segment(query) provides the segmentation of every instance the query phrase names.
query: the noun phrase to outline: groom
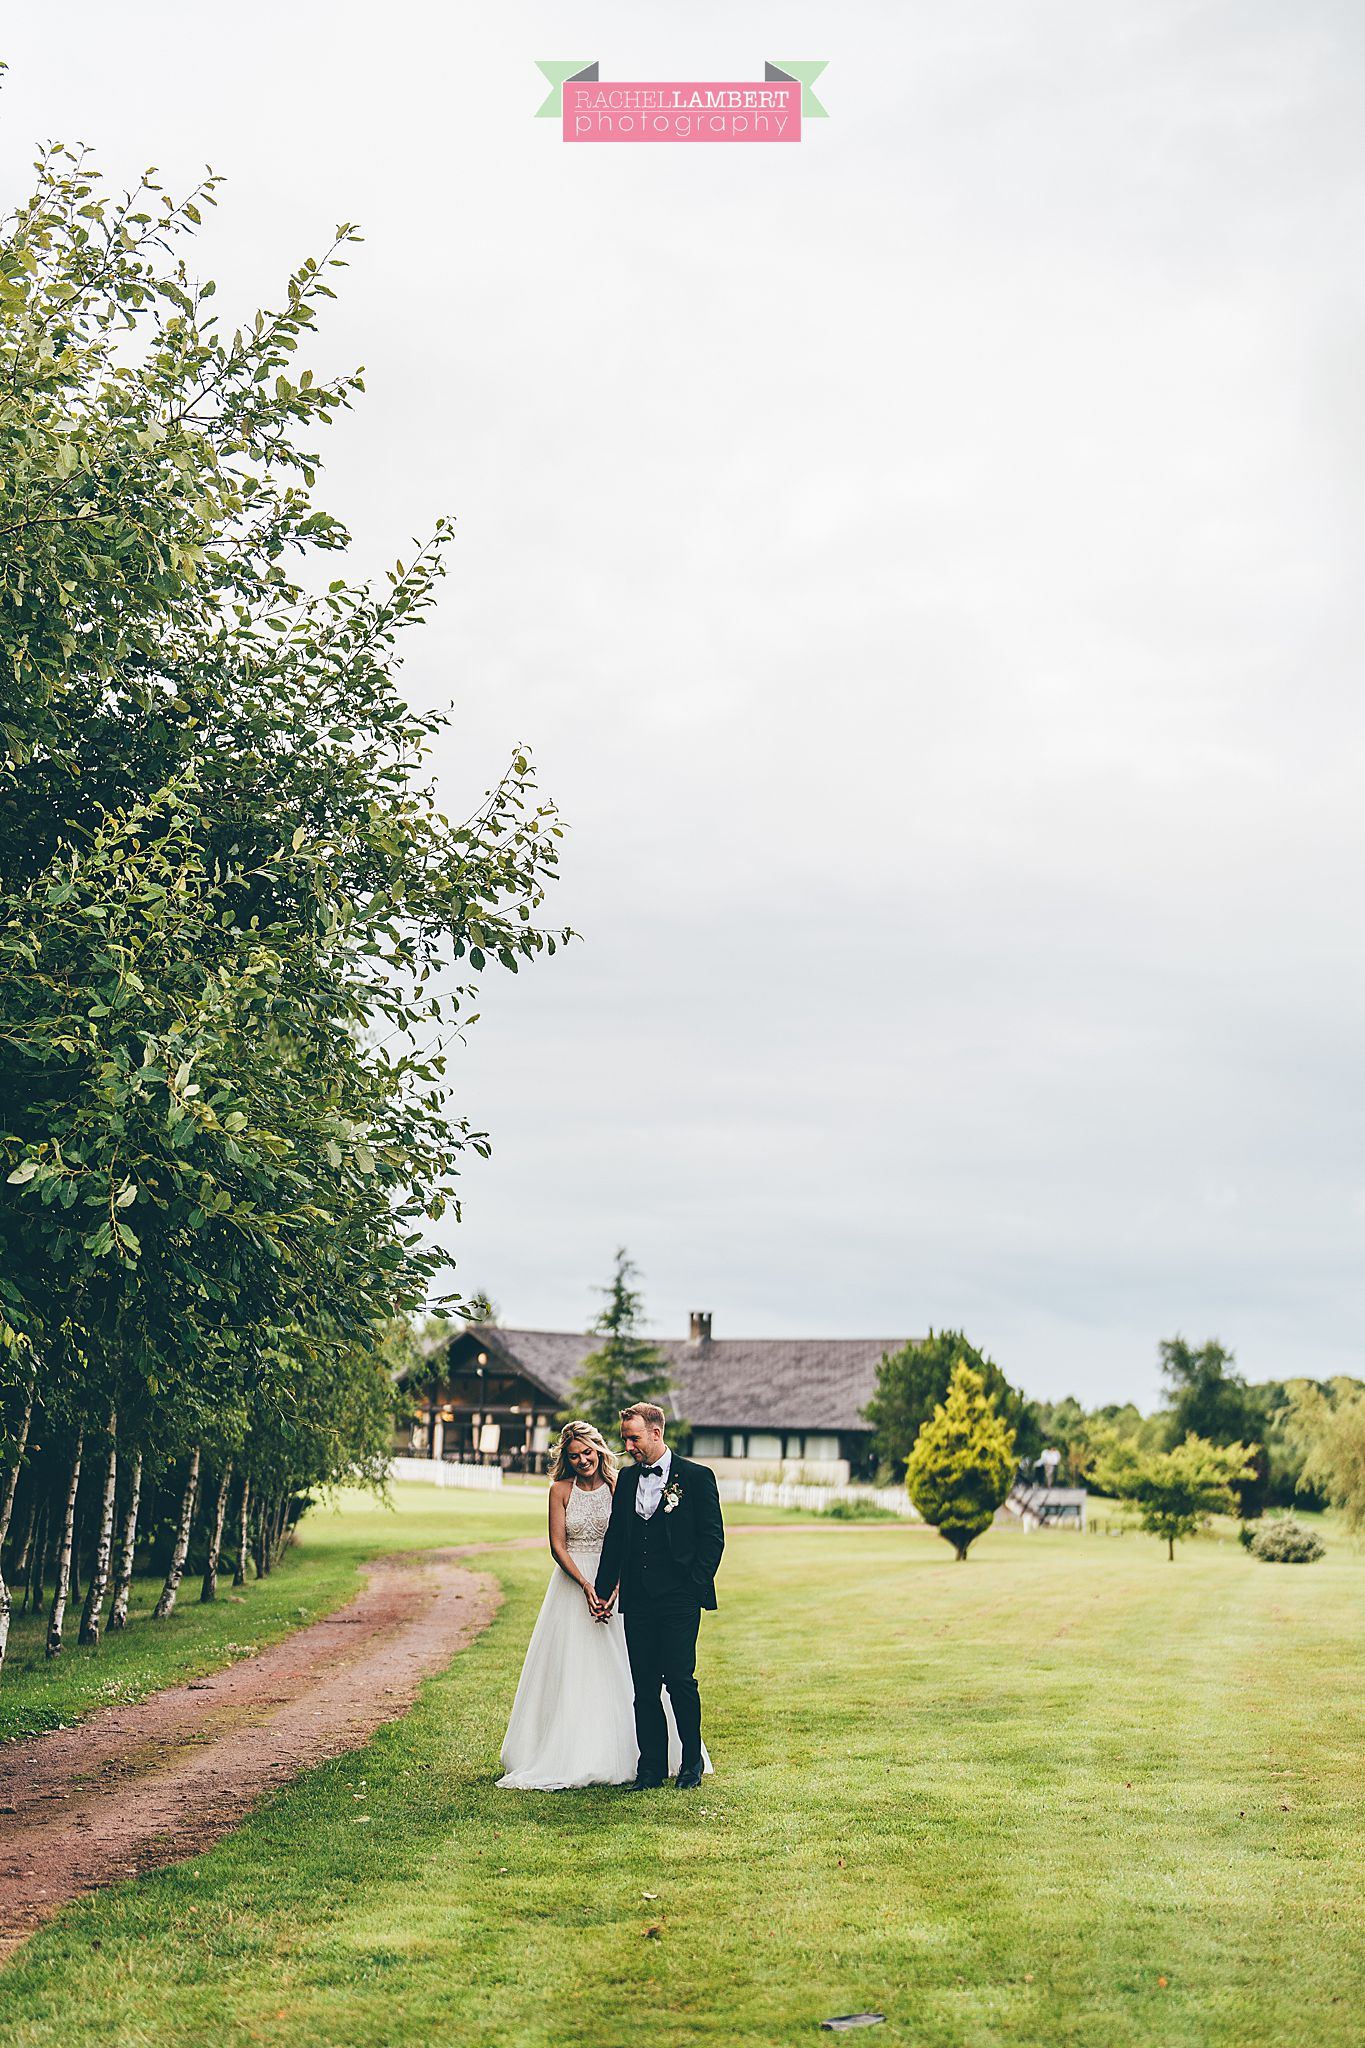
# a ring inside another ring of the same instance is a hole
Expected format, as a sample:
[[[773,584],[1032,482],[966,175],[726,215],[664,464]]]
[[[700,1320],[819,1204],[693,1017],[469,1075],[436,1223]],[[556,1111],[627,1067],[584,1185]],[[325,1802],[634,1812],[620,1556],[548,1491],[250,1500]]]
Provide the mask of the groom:
[[[714,1578],[725,1545],[716,1478],[706,1466],[676,1456],[664,1442],[664,1411],[653,1403],[639,1402],[621,1412],[621,1437],[635,1465],[618,1479],[595,1584],[604,1620],[618,1591],[634,1688],[634,1708],[639,1757],[634,1789],[661,1787],[667,1775],[667,1730],[660,1689],[666,1686],[681,1740],[681,1767],[675,1783],[680,1790],[700,1786],[703,1769],[700,1695],[694,1672],[701,1608],[716,1609]]]

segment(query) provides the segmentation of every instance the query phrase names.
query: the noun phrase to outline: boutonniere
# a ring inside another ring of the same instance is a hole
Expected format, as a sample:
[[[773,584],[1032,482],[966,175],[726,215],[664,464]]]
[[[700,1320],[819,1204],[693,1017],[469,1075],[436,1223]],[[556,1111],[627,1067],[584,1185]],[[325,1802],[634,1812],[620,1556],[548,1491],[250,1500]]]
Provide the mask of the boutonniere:
[[[682,1488],[679,1480],[673,1477],[664,1488],[662,1496],[662,1504],[665,1513],[670,1513],[676,1508],[682,1497]]]

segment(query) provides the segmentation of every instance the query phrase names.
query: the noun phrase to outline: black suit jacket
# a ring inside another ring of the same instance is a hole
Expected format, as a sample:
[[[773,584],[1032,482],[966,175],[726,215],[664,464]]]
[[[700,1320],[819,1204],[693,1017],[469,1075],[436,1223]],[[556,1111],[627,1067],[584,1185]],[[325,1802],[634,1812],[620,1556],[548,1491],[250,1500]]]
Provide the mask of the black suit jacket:
[[[714,1580],[724,1548],[724,1528],[716,1479],[710,1468],[674,1454],[669,1468],[668,1488],[676,1481],[680,1490],[677,1505],[669,1510],[661,1500],[653,1520],[661,1519],[672,1562],[689,1580],[703,1609],[717,1608]],[[632,1464],[619,1475],[594,1586],[600,1598],[605,1598],[626,1581],[633,1549],[646,1524],[635,1510],[641,1468]]]

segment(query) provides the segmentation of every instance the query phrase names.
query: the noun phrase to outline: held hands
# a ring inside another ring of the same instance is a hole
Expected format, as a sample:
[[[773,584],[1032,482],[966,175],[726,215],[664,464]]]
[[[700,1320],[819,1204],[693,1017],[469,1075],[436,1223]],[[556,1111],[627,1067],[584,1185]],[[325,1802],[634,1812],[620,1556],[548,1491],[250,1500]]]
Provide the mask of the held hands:
[[[616,1597],[615,1591],[605,1600],[598,1597],[593,1587],[585,1582],[584,1593],[590,1613],[594,1621],[604,1622],[609,1620],[614,1608]]]

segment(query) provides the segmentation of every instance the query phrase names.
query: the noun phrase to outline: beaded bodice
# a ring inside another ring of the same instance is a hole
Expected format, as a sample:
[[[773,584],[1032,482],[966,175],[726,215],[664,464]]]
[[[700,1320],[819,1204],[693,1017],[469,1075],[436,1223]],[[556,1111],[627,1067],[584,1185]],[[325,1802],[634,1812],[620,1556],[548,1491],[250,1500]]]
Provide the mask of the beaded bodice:
[[[565,1528],[567,1547],[571,1550],[601,1549],[610,1517],[613,1498],[611,1488],[604,1484],[593,1490],[586,1490],[575,1484],[571,1487],[565,1506]]]

